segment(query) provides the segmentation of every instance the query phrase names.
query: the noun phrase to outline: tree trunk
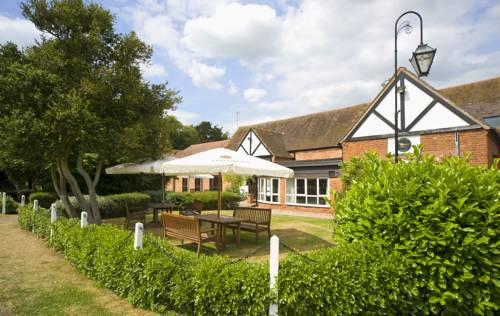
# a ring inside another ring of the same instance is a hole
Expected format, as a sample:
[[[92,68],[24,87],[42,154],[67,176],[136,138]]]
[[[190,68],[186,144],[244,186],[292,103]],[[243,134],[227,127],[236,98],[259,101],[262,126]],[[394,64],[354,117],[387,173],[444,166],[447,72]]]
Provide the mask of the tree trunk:
[[[101,220],[100,212],[97,201],[96,187],[99,180],[103,164],[102,159],[97,165],[94,179],[92,180],[88,172],[84,169],[83,164],[83,152],[81,151],[78,156],[77,161],[77,170],[84,180],[86,184],[88,189],[89,199],[89,204],[93,219],[93,223],[100,224]]]
[[[85,198],[83,194],[80,189],[79,185],[77,181],[71,172],[68,165],[68,155],[58,161],[58,167],[62,173],[65,178],[67,182],[70,186],[72,191],[80,206],[81,210],[86,212],[88,215],[88,220],[90,223],[94,223],[93,213],[90,210],[90,204]]]
[[[52,166],[51,169],[51,176],[53,185],[55,190],[63,204],[65,210],[68,217],[73,218],[78,217],[78,213],[76,211],[72,206],[69,200],[67,193],[67,182],[66,180],[60,171],[56,171],[56,167]]]

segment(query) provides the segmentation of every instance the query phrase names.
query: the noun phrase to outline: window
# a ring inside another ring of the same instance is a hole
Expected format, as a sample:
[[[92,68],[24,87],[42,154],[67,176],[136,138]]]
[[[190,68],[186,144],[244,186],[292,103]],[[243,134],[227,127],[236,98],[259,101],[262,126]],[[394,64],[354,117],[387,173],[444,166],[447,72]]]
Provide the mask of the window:
[[[488,117],[484,118],[485,123],[491,127],[495,127],[493,128],[500,126],[500,116],[491,116],[493,117]]]
[[[326,206],[327,204],[324,198],[328,193],[328,178],[291,178],[286,180],[286,203],[289,204],[305,205],[320,206]]]
[[[210,179],[209,184],[209,190],[212,191],[217,191],[218,189],[218,175],[214,175],[213,178]]]
[[[182,190],[183,192],[187,192],[188,190],[188,178],[182,178]]]
[[[201,190],[201,180],[203,179],[199,178],[195,178],[195,187],[194,189],[196,192],[200,192]]]
[[[279,203],[279,178],[259,178],[258,187],[258,201],[266,203]]]

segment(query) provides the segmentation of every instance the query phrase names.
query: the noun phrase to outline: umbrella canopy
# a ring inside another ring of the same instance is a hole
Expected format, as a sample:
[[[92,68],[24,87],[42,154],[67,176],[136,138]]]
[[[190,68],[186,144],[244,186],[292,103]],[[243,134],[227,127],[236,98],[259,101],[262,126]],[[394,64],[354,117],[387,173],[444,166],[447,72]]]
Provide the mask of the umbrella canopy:
[[[283,177],[288,178],[293,176],[293,170],[269,161],[227,149],[221,148],[218,148],[206,151],[182,158],[164,162],[160,167],[161,172],[166,175],[184,175],[207,174],[229,174],[249,176],[260,176]]]
[[[148,161],[140,163],[125,163],[110,167],[106,169],[106,173],[109,174],[160,174],[162,173],[160,169],[161,165],[164,163],[174,160],[175,158],[171,156],[168,156],[163,159],[154,161]]]
[[[184,175],[207,174],[219,174],[218,189],[218,215],[220,215],[221,204],[222,174],[228,174],[248,176],[261,176],[282,177],[286,178],[293,177],[293,170],[263,159],[226,149],[222,148],[217,148],[163,163],[160,168],[161,172],[166,175]]]

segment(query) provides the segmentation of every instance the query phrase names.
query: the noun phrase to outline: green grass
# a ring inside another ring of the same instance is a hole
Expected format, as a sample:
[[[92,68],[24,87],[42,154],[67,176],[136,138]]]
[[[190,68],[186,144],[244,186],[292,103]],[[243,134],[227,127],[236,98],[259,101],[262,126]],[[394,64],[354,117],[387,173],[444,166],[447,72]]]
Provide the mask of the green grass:
[[[61,287],[47,289],[45,288],[24,288],[17,287],[11,288],[5,299],[12,305],[12,313],[16,315],[73,315],[77,314],[82,315],[100,315],[104,316],[111,315],[119,315],[119,313],[114,313],[104,308],[96,302],[94,295],[88,292],[73,286],[59,286]]]
[[[333,221],[329,219],[302,217],[285,215],[273,215],[271,222],[271,234],[279,237],[281,242],[289,246],[295,250],[303,252],[328,247],[334,246],[334,241],[332,237],[333,227]],[[228,241],[226,249],[218,254],[236,258],[249,256],[249,260],[267,260],[269,254],[268,235],[264,232],[259,234],[259,241],[256,242],[254,233],[241,231],[241,243],[240,247],[236,247],[235,239],[232,234],[231,230],[227,230]],[[163,231],[162,225],[150,223],[152,219],[152,215],[148,214],[145,227],[146,233],[151,233],[162,237]],[[217,254],[214,243],[205,243],[202,248],[202,253],[208,255],[213,255]],[[196,249],[194,245],[182,245],[179,240],[169,238],[168,241],[171,243],[192,251]],[[104,223],[109,223],[117,225],[123,225],[124,218],[105,219]],[[281,246],[280,251],[281,257],[285,257],[289,250]],[[231,215],[232,211],[221,211],[225,215]]]

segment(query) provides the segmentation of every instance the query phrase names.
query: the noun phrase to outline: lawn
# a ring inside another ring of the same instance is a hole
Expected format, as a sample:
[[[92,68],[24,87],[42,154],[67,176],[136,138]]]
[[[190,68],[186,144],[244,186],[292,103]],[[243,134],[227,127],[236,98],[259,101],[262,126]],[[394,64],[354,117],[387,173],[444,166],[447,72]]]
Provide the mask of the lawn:
[[[333,246],[334,242],[332,237],[333,223],[331,219],[315,218],[298,216],[280,215],[273,215],[271,223],[271,234],[279,236],[281,242],[295,250],[303,252]],[[228,242],[228,247],[219,254],[237,258],[249,256],[249,260],[259,261],[268,259],[269,253],[269,246],[266,232],[259,234],[259,242],[255,242],[255,234],[248,232],[241,232],[241,247],[236,247],[235,239],[230,230],[227,230]],[[145,229],[146,233],[150,233],[163,236],[163,229],[161,224],[151,223],[152,219],[152,215],[150,213],[147,217]],[[216,252],[214,243],[205,243],[202,248],[202,253],[208,255],[214,255]],[[175,239],[169,238],[169,242],[192,251],[196,251],[196,247],[192,244],[182,245],[180,241]],[[105,219],[103,223],[108,223],[121,226],[124,222],[124,218]],[[290,252],[284,247],[280,247],[280,254],[282,258]],[[222,214],[227,215],[231,215],[232,211],[223,211]]]
[[[0,231],[2,232],[0,240],[0,315],[103,315],[157,315],[152,312],[133,307],[126,300],[119,297],[107,289],[101,287],[77,271],[62,257],[54,250],[47,247],[46,243],[29,232],[22,231],[17,224],[16,215],[0,215]]]

